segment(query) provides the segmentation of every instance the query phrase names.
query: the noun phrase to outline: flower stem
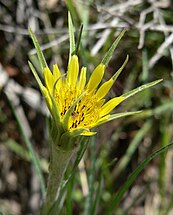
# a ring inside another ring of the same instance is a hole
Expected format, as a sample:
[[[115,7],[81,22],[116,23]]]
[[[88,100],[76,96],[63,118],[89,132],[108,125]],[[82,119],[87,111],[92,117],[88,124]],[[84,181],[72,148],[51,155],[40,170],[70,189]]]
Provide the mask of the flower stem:
[[[60,186],[62,178],[63,178],[66,168],[75,150],[64,151],[59,148],[57,149],[54,144],[51,144],[51,157],[49,169],[49,175],[48,182],[47,193],[46,198],[41,211],[41,215],[49,215],[49,213],[56,199],[58,190]]]

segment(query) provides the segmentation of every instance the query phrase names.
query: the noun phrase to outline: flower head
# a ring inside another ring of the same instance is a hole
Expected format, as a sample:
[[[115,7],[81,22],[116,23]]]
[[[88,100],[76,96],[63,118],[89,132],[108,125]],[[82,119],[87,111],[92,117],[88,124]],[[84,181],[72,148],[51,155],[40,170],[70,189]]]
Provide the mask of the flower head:
[[[52,116],[54,127],[56,128],[52,130],[59,134],[54,135],[55,141],[59,138],[59,142],[70,141],[70,139],[81,136],[90,136],[96,134],[91,129],[106,122],[122,117],[137,113],[140,111],[110,114],[113,109],[123,101],[137,93],[160,82],[161,80],[154,81],[148,84],[143,85],[129,92],[125,93],[121,96],[113,98],[107,102],[105,97],[128,61],[128,56],[121,67],[109,80],[104,83],[102,83],[106,65],[108,64],[114,51],[125,31],[122,31],[118,37],[114,42],[99,65],[95,68],[88,81],[86,77],[87,69],[83,67],[79,69],[78,57],[76,53],[79,46],[79,42],[76,49],[75,47],[73,27],[70,14],[69,15],[69,21],[70,51],[68,69],[67,74],[62,74],[59,69],[57,64],[54,65],[52,71],[48,67],[37,40],[31,29],[30,34],[35,46],[42,70],[44,78],[44,86],[42,83],[32,64],[29,61],[29,65],[34,75],[45,98],[48,107]]]
[[[70,60],[66,77],[61,74],[57,65],[57,64],[53,66],[53,70],[52,73],[48,67],[43,69],[43,73],[46,85],[44,89],[45,97],[49,105],[51,113],[53,108],[52,104],[51,97],[54,99],[58,110],[61,123],[64,123],[63,127],[69,131],[73,131],[79,129],[85,129],[82,133],[84,135],[92,135],[96,133],[89,130],[101,123],[105,122],[109,120],[111,116],[109,113],[119,104],[124,100],[123,96],[113,98],[106,103],[104,98],[109,91],[115,81],[115,77],[113,77],[99,87],[98,87],[102,81],[105,69],[105,65],[101,63],[95,69],[87,83],[86,78],[86,73],[87,71],[85,67],[81,68],[80,75],[79,71],[78,55],[73,55]],[[71,110],[66,121],[66,115],[71,107]]]

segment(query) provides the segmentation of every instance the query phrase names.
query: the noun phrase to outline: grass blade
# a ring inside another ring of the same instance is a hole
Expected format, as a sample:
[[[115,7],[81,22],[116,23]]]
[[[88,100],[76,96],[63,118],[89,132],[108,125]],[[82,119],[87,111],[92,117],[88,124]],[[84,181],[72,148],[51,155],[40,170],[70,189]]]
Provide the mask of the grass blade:
[[[157,156],[158,156],[163,153],[167,151],[169,148],[173,147],[173,143],[170,144],[161,148],[152,154],[143,161],[129,177],[122,187],[121,187],[119,191],[114,198],[112,202],[105,212],[104,215],[108,215],[112,214],[113,210],[117,209],[116,208],[120,202],[124,194],[128,189],[134,181],[139,174],[146,166],[149,162]]]
[[[6,141],[5,144],[6,145],[7,145],[9,149],[15,153],[24,160],[26,161],[30,161],[31,159],[30,152],[29,154],[28,150],[23,147],[18,143],[14,140],[12,139],[10,139]]]
[[[91,146],[91,164],[89,174],[88,180],[89,192],[87,198],[86,196],[85,208],[84,215],[91,215],[91,210],[93,206],[93,201],[94,191],[94,187],[95,171],[96,171],[95,168],[95,159],[96,159],[95,155],[95,151],[96,137],[92,137]]]
[[[134,138],[129,145],[125,154],[119,161],[115,167],[114,170],[112,174],[113,174],[113,178],[115,178],[126,168],[132,157],[138,146],[143,138],[146,134],[147,133],[149,132],[149,128],[150,129],[152,124],[150,120],[146,122],[137,133]]]
[[[99,201],[101,197],[102,190],[103,180],[103,176],[101,173],[99,180],[98,188],[97,188],[95,200],[93,204],[93,209],[92,207],[91,215],[96,215],[97,213],[97,212]]]
[[[19,127],[19,129],[25,142],[27,147],[29,151],[31,156],[31,160],[33,164],[39,179],[40,183],[41,191],[44,198],[46,191],[44,179],[42,173],[40,166],[39,160],[33,147],[32,144],[27,135],[26,135],[22,125],[13,105],[9,98],[7,97],[13,113],[17,123]]]
[[[161,198],[164,199],[164,197],[166,194],[166,179],[167,175],[166,168],[166,161],[167,153],[163,153],[160,157],[159,174],[159,186]],[[160,125],[161,137],[161,147],[165,146],[166,145],[170,142],[171,137],[169,131],[168,133],[169,122],[171,115],[172,114],[165,113],[163,117],[162,116]]]

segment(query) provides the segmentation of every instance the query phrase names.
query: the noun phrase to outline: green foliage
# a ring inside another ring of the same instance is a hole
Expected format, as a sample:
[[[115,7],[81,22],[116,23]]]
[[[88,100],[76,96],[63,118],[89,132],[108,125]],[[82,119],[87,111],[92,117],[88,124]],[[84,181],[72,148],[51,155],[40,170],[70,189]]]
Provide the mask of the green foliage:
[[[122,187],[120,189],[110,205],[104,214],[104,215],[108,215],[112,214],[113,210],[116,209],[116,208],[120,202],[123,196],[128,189],[137,177],[141,171],[145,168],[148,163],[157,156],[158,156],[166,151],[173,146],[173,143],[170,144],[165,146],[161,148],[152,154],[143,161],[129,177]]]
[[[46,193],[45,183],[44,180],[41,168],[40,169],[40,164],[38,156],[35,150],[34,149],[32,144],[29,138],[26,134],[22,125],[22,123],[19,118],[17,114],[13,105],[9,99],[9,101],[10,105],[15,118],[19,128],[21,134],[24,141],[25,142],[28,149],[29,153],[30,154],[32,163],[37,173],[39,180],[42,193],[43,198],[44,197]],[[15,149],[17,150],[17,148],[15,145]]]
[[[82,5],[78,2],[67,0],[66,5],[69,10],[68,19],[70,46],[69,58],[74,53],[78,52],[80,56],[80,65],[85,65],[92,72],[93,66],[98,65],[101,61],[108,66],[105,72],[105,80],[109,80],[110,76],[116,79],[115,83],[108,98],[118,95],[123,95],[127,100],[114,110],[115,112],[106,125],[102,125],[98,130],[97,136],[90,141],[83,139],[76,157],[71,160],[71,165],[69,165],[57,199],[49,215],[81,214],[90,215],[105,214],[126,215],[135,213],[140,208],[149,207],[148,197],[152,200],[150,202],[155,214],[162,215],[172,214],[173,204],[173,196],[170,192],[173,188],[169,180],[172,176],[172,144],[170,144],[172,137],[172,114],[173,106],[172,95],[173,89],[171,73],[172,69],[171,58],[168,48],[153,68],[149,68],[149,63],[152,57],[166,38],[164,33],[160,31],[146,30],[143,49],[138,49],[139,37],[139,30],[136,26],[141,12],[149,7],[151,3],[143,3],[137,6],[133,6],[132,11],[128,11],[120,18],[121,22],[116,26],[110,24],[113,19],[117,19],[116,14],[110,14],[108,10],[104,10],[104,5],[99,6],[90,1]],[[39,120],[37,116],[44,116],[39,111],[30,106],[31,111],[22,103],[29,121],[33,127],[33,138],[37,141],[35,146],[26,135],[21,120],[17,115],[13,106],[15,120],[18,124],[17,133],[21,136],[19,142],[15,138],[15,132],[11,137],[7,127],[13,128],[12,119],[9,115],[8,104],[3,109],[3,103],[1,98],[0,103],[0,126],[3,132],[0,136],[1,144],[10,152],[10,156],[13,160],[12,171],[17,159],[22,160],[21,165],[26,164],[30,173],[32,164],[39,179],[40,188],[43,196],[45,192],[44,177],[42,171],[47,174],[46,170],[48,163],[49,148],[46,135],[35,134],[35,129]],[[46,18],[41,17],[42,22],[35,34],[39,36],[39,44],[48,44],[49,49],[45,53],[45,57],[50,60],[49,64],[58,63],[61,68],[66,68],[69,43],[65,40],[53,46],[49,46],[53,39],[67,37],[67,12],[60,7],[61,11],[56,15],[62,19],[55,27],[48,24],[57,17],[47,9]],[[29,65],[40,87],[44,87],[36,71],[41,67],[41,71],[47,65],[41,49],[36,38],[31,30],[29,30],[37,52],[38,57],[31,55]],[[23,89],[28,86],[36,89],[31,74],[27,73],[29,81],[25,83],[21,77],[26,67],[26,61],[19,57],[17,52],[14,52],[17,64],[20,69],[19,77],[22,81]],[[172,12],[171,8],[158,8],[168,24],[172,25]],[[123,30],[115,41],[115,32],[122,31],[121,25],[126,17],[130,17],[127,23],[128,30],[125,34]],[[27,178],[29,186],[24,188],[21,182],[21,190],[27,192],[27,202],[31,195],[31,179]],[[82,22],[84,26],[83,31],[79,31],[78,41],[75,45],[75,37]],[[56,118],[57,114],[56,106],[53,102],[55,123],[59,124],[59,118]],[[7,61],[12,54],[6,45]],[[152,21],[153,17],[152,12],[145,21]],[[99,48],[96,54],[92,54],[93,47]],[[5,214],[3,201],[0,213]],[[83,157],[83,168],[79,165]],[[19,203],[23,201],[18,194]],[[19,189],[14,191],[11,193],[19,193]],[[44,125],[38,129],[45,130]],[[25,49],[28,53],[31,47]],[[157,204],[153,201],[157,197]],[[109,44],[113,44],[109,50]],[[104,50],[108,50],[106,56]],[[49,51],[49,59],[46,55]],[[38,58],[41,63],[39,67]],[[146,27],[149,23],[144,23]],[[25,39],[25,44],[29,43]],[[71,107],[70,112],[75,107]],[[67,122],[69,112],[66,117]],[[64,138],[70,134],[65,134]],[[53,28],[54,33],[50,32]],[[56,13],[55,9],[51,10]],[[21,142],[27,145],[22,145]],[[72,18],[74,23],[73,27]]]

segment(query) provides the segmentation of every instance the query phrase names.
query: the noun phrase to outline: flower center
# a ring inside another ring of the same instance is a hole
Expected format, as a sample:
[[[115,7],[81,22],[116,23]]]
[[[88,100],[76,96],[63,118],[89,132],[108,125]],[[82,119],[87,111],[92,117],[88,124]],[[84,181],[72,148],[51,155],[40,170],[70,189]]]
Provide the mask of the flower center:
[[[91,124],[95,123],[98,120],[99,116],[99,110],[101,106],[101,102],[97,100],[96,96],[92,93],[87,92],[84,95],[75,107],[70,117],[68,126],[69,130],[73,130],[77,128],[89,128]],[[67,111],[74,103],[77,99],[83,92],[80,91],[77,86],[72,86],[68,83],[63,82],[62,86],[63,90],[57,89],[55,92],[55,100],[62,120]]]

